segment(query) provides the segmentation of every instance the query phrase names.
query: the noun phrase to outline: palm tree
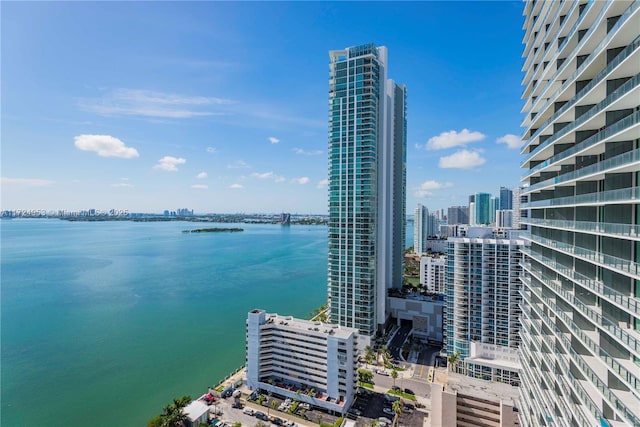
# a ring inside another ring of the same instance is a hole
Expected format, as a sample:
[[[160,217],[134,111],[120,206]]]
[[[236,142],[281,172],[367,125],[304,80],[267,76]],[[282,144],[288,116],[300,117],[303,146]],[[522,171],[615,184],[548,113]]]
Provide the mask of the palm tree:
[[[279,402],[275,399],[274,398],[271,402],[271,408],[275,411],[279,404]]]
[[[398,424],[397,423],[399,416],[402,412],[402,404],[400,400],[397,400],[392,403],[392,409],[395,414],[394,423],[394,424]]]
[[[383,359],[383,362],[385,366],[387,365],[391,357],[390,353],[386,345],[383,345],[381,349],[381,355]]]
[[[398,373],[396,369],[394,368],[391,373],[391,376],[393,380],[393,384],[394,390],[396,385],[396,380],[398,376]]]
[[[447,360],[448,360],[450,370],[453,371],[459,360],[460,352],[461,351],[455,351],[457,352],[451,354],[448,358]]]

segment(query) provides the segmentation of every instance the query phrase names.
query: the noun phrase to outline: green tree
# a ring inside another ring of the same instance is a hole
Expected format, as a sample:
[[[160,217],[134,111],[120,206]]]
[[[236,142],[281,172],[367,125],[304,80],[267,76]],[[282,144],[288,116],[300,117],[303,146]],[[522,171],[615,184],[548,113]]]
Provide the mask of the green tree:
[[[187,419],[187,415],[182,411],[192,400],[190,396],[186,395],[180,398],[174,398],[172,403],[164,407],[161,414],[150,420],[147,425],[149,427],[182,427],[186,425]]]
[[[271,408],[275,411],[279,404],[279,402],[275,399],[274,398],[271,402]]]
[[[396,369],[394,368],[391,373],[391,376],[393,380],[393,385],[395,389],[396,384],[396,380],[398,376],[398,373]]]
[[[383,360],[384,365],[387,366],[391,357],[391,355],[386,345],[382,345],[380,353]]]
[[[366,383],[372,384],[373,382],[373,374],[372,372],[362,368],[358,369],[358,377],[359,381]]]
[[[399,416],[402,412],[402,404],[400,400],[397,400],[392,403],[392,409],[395,414],[394,423],[394,424],[398,424],[397,423]]]
[[[375,353],[372,347],[370,346],[366,346],[364,350],[364,355],[365,363],[368,364],[372,364],[375,358]]]
[[[458,351],[449,355],[448,358],[447,357],[449,369],[453,371],[459,360],[460,352]]]
[[[242,423],[240,422],[235,422],[233,425],[233,427],[242,427]]]

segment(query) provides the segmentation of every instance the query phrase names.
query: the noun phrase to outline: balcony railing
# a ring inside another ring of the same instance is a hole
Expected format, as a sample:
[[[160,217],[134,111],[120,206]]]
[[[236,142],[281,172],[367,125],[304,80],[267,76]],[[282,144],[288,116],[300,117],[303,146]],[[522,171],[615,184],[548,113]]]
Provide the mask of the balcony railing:
[[[592,52],[589,56],[560,87],[553,95],[544,98],[548,100],[544,107],[537,111],[544,111],[553,102],[557,101],[557,96],[569,86],[573,84],[573,80],[584,70],[591,64],[617,33],[617,31],[638,8],[640,4],[640,1],[635,0],[625,11],[620,17],[612,29]],[[563,48],[570,39],[581,22],[581,19],[578,19],[558,49],[557,53],[552,60],[556,61],[559,54]],[[570,61],[566,61],[548,80],[547,86],[556,82],[559,76],[569,64]],[[575,58],[579,50],[589,37],[582,38],[582,43],[578,43],[571,53],[565,56],[565,58]],[[608,4],[603,7],[595,21],[599,23],[613,1],[609,0]],[[593,2],[589,1],[581,16],[585,16],[585,14]],[[544,97],[540,96],[537,101],[530,110],[533,111],[537,102],[541,102]],[[531,157],[527,155],[527,159],[523,164]],[[523,150],[529,145],[523,146]],[[536,147],[535,151],[541,147]],[[533,140],[530,137],[529,141]],[[542,92],[548,88],[546,88]]]
[[[563,385],[563,380],[567,380],[574,394],[579,397],[580,403],[584,405],[596,420],[602,419],[602,413],[598,408],[589,395],[585,392],[580,383],[573,375],[569,369],[569,365],[565,359],[566,355],[561,354],[557,351],[554,343],[545,335],[542,334],[537,336],[544,342],[555,357],[554,358],[562,370],[561,375],[556,375],[557,382]],[[592,425],[593,421],[584,419],[582,412],[579,408],[575,408],[573,414],[581,416],[582,425]],[[566,399],[561,399],[573,406],[573,400],[570,393],[564,387]],[[529,304],[541,319],[541,313],[533,304]],[[548,354],[535,344],[533,345],[540,354]],[[555,326],[549,327],[549,323],[545,319],[544,323],[552,330],[556,332]],[[525,342],[531,347],[533,340],[528,340],[523,336]]]
[[[628,187],[630,188],[619,189],[593,193],[589,193],[578,195],[534,201],[527,203],[521,205],[523,209],[532,208],[540,208],[553,206],[574,205],[585,205],[602,204],[616,202],[640,202],[640,187]]]
[[[583,168],[554,177],[530,186],[526,192],[529,193],[545,187],[560,185],[569,181],[576,180],[591,175],[605,172],[611,169],[618,168],[640,162],[640,149],[636,149]]]
[[[604,140],[626,129],[636,125],[640,122],[640,112],[636,112],[614,123],[602,130],[570,148],[555,155],[532,168],[520,177],[524,179],[536,172],[557,162],[567,158]]]
[[[572,268],[563,265],[554,260],[534,252],[529,248],[522,248],[521,251],[537,262],[546,266],[554,270],[563,276],[579,285],[588,289],[607,301],[631,312],[640,318],[640,302],[636,299],[623,294],[607,286],[601,281],[585,276],[577,272]]]
[[[530,304],[531,307],[548,328],[552,331],[559,342],[563,345],[564,349],[579,368],[584,376],[590,380],[592,384],[610,404],[614,408],[621,412],[624,418],[631,422],[631,425],[639,425],[640,421],[635,414],[635,412],[630,410],[602,381],[591,368],[573,348],[570,341],[560,329],[556,325],[551,323],[546,315],[542,314],[536,305]],[[556,350],[555,354],[559,356],[556,358],[562,367],[564,375],[570,378],[579,396],[583,402],[592,402],[584,390],[579,384],[575,384],[568,365],[564,357],[560,357]],[[555,346],[549,347],[555,350]],[[541,335],[543,339],[547,338]]]
[[[632,224],[608,223],[585,221],[557,220],[534,218],[521,218],[521,223],[533,225],[541,225],[550,228],[563,229],[567,229],[575,231],[584,231],[600,235],[609,235],[626,238],[640,239],[640,225]]]
[[[555,315],[560,317],[564,322],[572,331],[574,336],[580,338],[585,346],[590,349],[593,355],[607,364],[610,369],[619,375],[629,388],[640,392],[640,381],[624,366],[611,356],[582,331],[563,310],[554,310]],[[544,283],[547,287],[552,289],[568,303],[579,309],[582,314],[584,305],[570,293],[564,290],[551,280],[544,278],[542,271],[531,268],[529,271],[538,281]],[[532,285],[530,279],[523,279],[534,294],[551,308],[557,304],[549,298],[544,296],[538,287]]]
[[[594,262],[614,271],[619,272],[625,275],[629,275],[635,278],[640,274],[640,265],[633,261],[605,254],[600,253],[596,251],[579,247],[574,245],[533,235],[522,236],[535,242],[557,250],[564,253],[593,263]]]
[[[532,140],[539,136],[548,126],[570,108],[574,107],[575,103],[598,84],[605,79],[607,75],[636,50],[640,44],[640,35],[613,59],[606,67],[583,88],[548,119],[528,138]],[[561,91],[566,89],[569,84],[573,84],[572,80],[576,77],[583,67],[588,65],[586,60],[554,94],[540,111],[543,111],[550,106],[550,104],[556,101],[556,97]]]

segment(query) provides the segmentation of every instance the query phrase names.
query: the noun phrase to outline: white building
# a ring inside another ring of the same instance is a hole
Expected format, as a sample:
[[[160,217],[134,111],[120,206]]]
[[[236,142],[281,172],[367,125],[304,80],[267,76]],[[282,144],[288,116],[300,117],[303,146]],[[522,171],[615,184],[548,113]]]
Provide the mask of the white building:
[[[446,256],[441,256],[437,257],[420,257],[420,283],[422,287],[426,287],[429,292],[441,293],[445,293],[445,282],[446,260]]]
[[[546,1],[529,0],[524,3],[523,128],[522,166],[524,170],[522,194],[530,197],[523,207],[529,211],[529,216],[520,220],[530,228],[530,249],[526,249],[523,276],[522,357],[522,402],[521,421],[524,426],[640,426],[640,146],[640,0]]]
[[[447,258],[446,281],[446,305],[444,325],[445,338],[444,350],[448,355],[458,352],[461,362],[458,366],[461,373],[488,380],[494,380],[517,385],[519,365],[512,360],[520,343],[519,330],[522,297],[520,293],[522,287],[520,279],[522,254],[519,250],[525,246],[526,241],[521,239],[505,239],[469,237],[465,238],[450,238]],[[491,354],[487,356],[488,348],[473,348],[478,344],[486,344],[494,346]],[[489,232],[490,227],[471,227],[469,231],[482,231]]]
[[[385,304],[388,288],[402,288],[404,269],[406,190],[406,88],[387,78],[388,58],[387,48],[368,44],[330,52],[329,77],[329,219],[328,292],[331,323],[359,329],[363,346],[368,345],[371,337],[384,326],[389,316]]]
[[[357,384],[357,329],[272,314],[267,314],[264,310],[256,309],[249,312],[246,324],[246,356],[247,386],[252,390],[260,389],[285,397],[296,398],[303,402],[341,413],[345,413],[353,401]]]

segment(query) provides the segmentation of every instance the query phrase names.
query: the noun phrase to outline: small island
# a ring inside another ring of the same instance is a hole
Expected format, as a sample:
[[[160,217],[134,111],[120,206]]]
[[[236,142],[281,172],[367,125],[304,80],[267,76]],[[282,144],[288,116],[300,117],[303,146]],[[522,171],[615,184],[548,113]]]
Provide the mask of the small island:
[[[245,231],[241,228],[217,228],[213,227],[215,228],[204,228],[189,230],[184,230],[181,232],[186,233],[200,233],[221,232],[240,232]]]

